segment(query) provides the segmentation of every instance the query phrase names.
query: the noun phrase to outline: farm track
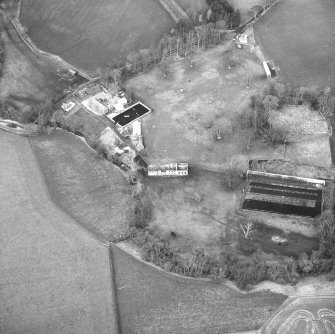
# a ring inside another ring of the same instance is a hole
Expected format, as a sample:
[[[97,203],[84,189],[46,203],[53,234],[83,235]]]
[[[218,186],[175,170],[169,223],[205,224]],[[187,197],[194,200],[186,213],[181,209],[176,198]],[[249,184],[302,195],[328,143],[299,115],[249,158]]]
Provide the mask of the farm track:
[[[174,23],[178,23],[180,21],[188,22],[189,20],[189,18],[185,12],[175,0],[158,0],[173,19],[176,22]]]
[[[22,26],[18,18],[11,19],[9,14],[5,10],[1,9],[0,10],[1,15],[7,19],[13,27],[21,40],[35,55],[43,56],[48,58],[58,65],[60,65],[68,70],[72,69],[77,71],[79,75],[88,80],[93,80],[93,78],[86,72],[78,68],[76,68],[72,65],[68,63],[60,57],[56,55],[40,50],[32,41],[27,35],[22,33]]]

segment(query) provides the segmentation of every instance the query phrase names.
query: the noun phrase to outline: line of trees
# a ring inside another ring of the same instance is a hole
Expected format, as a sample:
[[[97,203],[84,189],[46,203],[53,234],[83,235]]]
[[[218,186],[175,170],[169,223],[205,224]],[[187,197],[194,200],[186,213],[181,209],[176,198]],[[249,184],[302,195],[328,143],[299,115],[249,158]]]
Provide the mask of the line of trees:
[[[253,285],[265,280],[270,280],[279,283],[296,283],[301,276],[312,274],[328,273],[335,270],[335,263],[334,256],[335,254],[334,245],[329,248],[329,244],[324,243],[320,244],[320,249],[314,252],[309,256],[305,253],[301,254],[297,259],[290,257],[282,257],[278,258],[271,254],[265,253],[259,250],[252,254],[251,256],[237,255],[235,250],[230,246],[224,246],[220,254],[216,255],[207,255],[203,249],[195,249],[193,253],[187,258],[183,257],[170,246],[171,239],[176,237],[176,235],[170,235],[164,238],[146,228],[132,235],[132,239],[137,245],[142,247],[144,260],[151,262],[160,267],[168,271],[191,277],[206,278],[217,280],[230,279],[236,282],[239,287],[245,289],[249,284]],[[335,229],[331,229],[333,234]]]

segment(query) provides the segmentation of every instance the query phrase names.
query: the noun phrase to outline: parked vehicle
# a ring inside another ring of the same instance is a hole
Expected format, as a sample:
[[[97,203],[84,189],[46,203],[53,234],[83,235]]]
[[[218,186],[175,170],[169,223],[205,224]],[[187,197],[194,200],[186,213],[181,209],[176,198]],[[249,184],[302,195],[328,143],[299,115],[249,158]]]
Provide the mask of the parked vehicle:
[[[286,245],[288,244],[288,240],[285,238],[283,238],[279,236],[272,236],[271,240],[273,240],[271,241],[280,245]]]

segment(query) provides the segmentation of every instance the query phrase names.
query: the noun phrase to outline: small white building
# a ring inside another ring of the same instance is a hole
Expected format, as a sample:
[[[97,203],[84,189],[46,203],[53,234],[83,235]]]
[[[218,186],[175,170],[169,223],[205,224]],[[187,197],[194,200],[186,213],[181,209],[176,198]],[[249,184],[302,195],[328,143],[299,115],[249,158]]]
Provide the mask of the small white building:
[[[61,104],[62,109],[67,112],[69,112],[75,105],[76,104],[72,101],[68,101],[70,102],[65,102]]]
[[[271,72],[268,65],[266,61],[263,61],[263,67],[265,71],[267,77],[271,77]]]
[[[148,176],[187,176],[188,174],[188,163],[169,163],[171,164],[150,165],[148,167]]]

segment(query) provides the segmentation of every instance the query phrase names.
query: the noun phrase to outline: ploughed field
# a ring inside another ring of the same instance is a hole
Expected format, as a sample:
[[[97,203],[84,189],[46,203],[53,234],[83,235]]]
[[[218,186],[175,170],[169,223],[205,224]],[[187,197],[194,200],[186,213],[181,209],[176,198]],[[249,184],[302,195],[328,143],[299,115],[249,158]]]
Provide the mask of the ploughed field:
[[[335,87],[335,59],[334,55],[335,51],[335,2],[332,0],[286,0],[280,2],[270,11],[257,22],[254,27],[256,40],[261,46],[266,56],[274,61],[279,68],[281,76],[286,80],[300,86],[314,85]]]
[[[27,27],[30,36],[37,46],[43,50],[59,55],[67,61],[79,67],[89,71],[96,71],[97,67],[111,64],[118,59],[124,57],[134,50],[147,48],[157,42],[164,33],[169,31],[174,25],[173,20],[157,0],[61,0],[24,0],[22,4],[20,19],[23,25]]]

